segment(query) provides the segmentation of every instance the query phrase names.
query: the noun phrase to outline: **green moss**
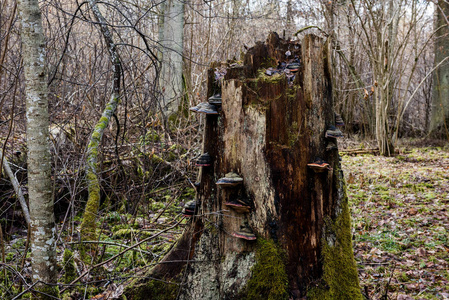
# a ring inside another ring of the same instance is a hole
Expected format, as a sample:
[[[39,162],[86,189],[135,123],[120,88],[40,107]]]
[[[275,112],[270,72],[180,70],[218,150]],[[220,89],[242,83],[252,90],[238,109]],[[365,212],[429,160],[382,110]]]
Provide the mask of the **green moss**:
[[[136,300],[144,300],[148,299],[157,300],[173,300],[177,298],[177,294],[179,286],[177,284],[159,280],[154,279],[147,282],[141,283],[140,284],[132,283],[126,287],[124,294],[126,295],[130,295],[129,299]]]
[[[121,223],[121,216],[119,212],[115,211],[112,211],[108,213],[107,214],[104,218],[104,222],[105,221],[109,224],[114,224]]]
[[[66,248],[63,255],[64,272],[65,270],[64,276],[64,280],[63,280],[65,284],[70,284],[76,277],[76,270],[73,258],[73,252],[70,250]]]
[[[346,188],[343,183],[343,192],[344,194],[341,205],[342,210],[334,222],[329,218],[325,220],[326,224],[326,228],[325,237],[322,242],[323,270],[324,268],[323,280],[323,284],[310,290],[308,294],[308,299],[329,300],[344,300],[363,299],[361,293],[358,278],[357,268],[353,256],[353,252],[351,236],[350,213],[349,214],[348,199],[346,193]]]
[[[131,228],[123,228],[125,229],[120,229],[114,232],[113,237],[114,238],[129,238],[133,237],[137,235],[142,235],[146,237],[149,236],[153,235],[153,233],[148,231],[138,230]]]
[[[257,79],[261,81],[261,82],[270,83],[278,83],[285,78],[285,76],[280,74],[275,74],[271,76],[269,76],[265,74],[265,70],[261,69],[259,69],[259,71]]]
[[[88,172],[87,175],[88,186],[89,196],[86,206],[81,225],[81,240],[86,241],[97,240],[96,231],[96,224],[97,216],[100,204],[100,185],[97,176],[92,172]],[[84,244],[81,248],[81,257],[85,260],[91,261],[92,257],[87,255],[86,251],[90,251],[94,255],[96,248],[95,244]]]
[[[262,62],[260,67],[262,68],[275,67],[277,66],[277,62],[276,59],[270,56],[266,56],[265,58]]]
[[[298,140],[300,136],[299,127],[298,123],[296,122],[292,122],[290,127],[288,128],[288,132],[289,146],[291,147],[295,146],[294,145]]]
[[[14,257],[15,256],[13,252],[8,252],[5,257],[5,261],[8,262],[9,262],[13,261]]]
[[[152,143],[161,141],[161,136],[156,130],[150,129],[145,135],[145,136],[140,138],[141,141],[139,142],[143,145],[146,145]]]
[[[34,293],[34,295],[31,299],[38,299],[43,300],[58,299],[59,297],[59,289],[57,286],[53,286],[41,284],[35,287],[36,292],[37,291],[41,293]]]
[[[169,243],[161,243],[161,244],[154,246],[152,251],[157,254],[161,256],[165,253],[166,253],[172,248],[173,244]]]
[[[284,255],[278,246],[277,247],[273,241],[259,238],[256,253],[256,263],[252,269],[252,275],[239,298],[250,300],[280,300],[288,298],[288,278],[285,270]]]
[[[182,192],[182,195],[180,195],[184,198],[194,198],[196,194],[196,190],[195,189],[191,187],[189,187],[185,188]]]
[[[12,246],[13,249],[20,249],[24,247],[25,245],[25,240],[24,238],[20,238],[19,240],[18,238]]]
[[[164,163],[165,161],[164,159],[159,156],[155,154],[152,154],[150,160],[151,158],[151,163],[156,164]]]
[[[168,121],[170,124],[175,126],[179,124],[181,117],[178,113],[174,113],[169,116]]]
[[[185,150],[182,146],[180,146],[182,145],[174,144],[167,149],[166,158],[169,162],[177,160],[180,154],[186,151]]]
[[[109,121],[109,119],[107,117],[103,116],[102,116],[99,121],[99,122],[96,127],[99,128],[104,129],[107,125]]]
[[[96,131],[92,133],[92,140],[96,140],[96,141],[100,140],[101,134],[98,132]]]

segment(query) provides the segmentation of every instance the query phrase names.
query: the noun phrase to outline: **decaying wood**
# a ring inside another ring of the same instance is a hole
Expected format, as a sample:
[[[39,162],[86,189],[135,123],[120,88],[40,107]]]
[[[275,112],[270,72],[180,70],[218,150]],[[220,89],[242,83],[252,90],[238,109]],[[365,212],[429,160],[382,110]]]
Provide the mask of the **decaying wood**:
[[[259,264],[258,255],[264,241],[275,244],[280,249],[277,256],[285,256],[285,272],[288,278],[288,289],[277,298],[267,294],[262,299],[300,299],[321,282],[326,293],[337,299],[361,299],[352,253],[344,182],[338,157],[338,150],[326,151],[327,140],[324,136],[328,126],[334,124],[329,45],[316,36],[307,35],[301,43],[281,40],[276,34],[271,33],[266,43],[258,43],[245,54],[244,65],[229,68],[222,85],[222,106],[219,117],[207,115],[204,136],[203,152],[208,152],[213,159],[213,166],[200,169],[200,184],[197,195],[199,210],[181,239],[160,265],[151,272],[150,276],[168,281],[178,280],[180,284],[176,299],[249,299],[246,287],[252,279],[252,288],[261,293],[266,291],[262,288],[258,290],[252,270]],[[287,50],[300,57],[303,64],[291,86],[284,75],[267,76],[263,74],[265,67],[274,67],[284,59]],[[347,255],[343,253],[349,272],[343,266],[341,271],[350,283],[348,291],[340,281],[330,282],[327,274],[337,269],[336,264],[327,264],[335,249],[338,257],[347,248]],[[223,205],[234,196],[247,196],[251,201],[251,209],[249,213],[238,212]],[[219,187],[214,183],[230,171],[238,173],[245,180],[241,186],[234,188]],[[332,170],[316,173],[306,166],[318,156],[331,164]],[[246,222],[257,236],[257,241],[248,241],[232,236]],[[146,287],[142,285],[128,290],[127,299],[136,299]],[[214,94],[213,73],[213,69],[209,73],[209,95]],[[344,223],[348,230],[345,236],[339,233],[336,223]],[[269,269],[277,266],[262,266]],[[183,263],[169,263],[175,261]]]

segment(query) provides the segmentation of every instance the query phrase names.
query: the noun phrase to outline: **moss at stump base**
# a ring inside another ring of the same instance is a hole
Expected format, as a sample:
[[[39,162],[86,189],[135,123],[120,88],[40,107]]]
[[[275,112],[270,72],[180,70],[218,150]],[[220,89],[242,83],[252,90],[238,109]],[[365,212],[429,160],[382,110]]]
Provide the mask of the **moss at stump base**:
[[[323,267],[324,269],[323,282],[320,286],[312,288],[308,293],[308,299],[325,300],[363,300],[359,284],[357,268],[354,259],[352,245],[350,217],[345,185],[343,183],[343,190],[342,209],[335,221],[328,219],[326,221],[326,237],[322,243]]]
[[[179,289],[179,285],[174,283],[155,279],[151,280],[141,284],[132,284],[127,287],[124,292],[127,296],[126,300],[145,300],[149,299],[156,300],[173,300],[177,298],[178,291]]]
[[[240,296],[240,299],[255,300],[277,300],[288,299],[288,279],[283,258],[283,252],[278,248],[272,240],[264,240],[259,237],[256,252],[256,263],[252,269],[252,275]]]

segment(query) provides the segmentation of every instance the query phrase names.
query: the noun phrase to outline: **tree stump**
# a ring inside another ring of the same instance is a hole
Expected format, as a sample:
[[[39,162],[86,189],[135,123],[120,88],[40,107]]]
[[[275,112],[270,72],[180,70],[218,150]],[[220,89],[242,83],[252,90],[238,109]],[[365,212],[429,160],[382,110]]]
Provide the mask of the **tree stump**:
[[[197,197],[198,209],[180,241],[150,275],[156,278],[181,284],[172,288],[164,288],[167,297],[154,299],[299,299],[306,296],[310,299],[362,299],[352,249],[349,212],[344,180],[339,160],[338,149],[326,150],[328,144],[337,140],[325,138],[325,132],[335,121],[332,96],[330,52],[329,43],[313,35],[307,35],[301,43],[282,40],[272,32],[265,43],[258,43],[246,53],[243,66],[229,67],[221,87],[222,105],[219,116],[208,115],[205,125],[203,151],[209,153],[213,160],[211,167],[201,167]],[[301,67],[292,84],[281,74],[270,76],[264,74],[265,68],[276,66],[285,56],[286,50],[301,58]],[[138,299],[163,289],[155,288],[154,279],[151,285],[144,283],[126,291],[128,299]],[[232,171],[243,177],[243,183],[234,187],[217,186],[216,181]],[[242,212],[224,204],[232,199],[246,199],[250,202],[249,212]],[[251,241],[233,236],[245,223],[255,235],[257,240]],[[318,173],[308,166],[317,157],[324,159],[332,168]],[[209,74],[209,96],[216,91],[212,70]]]

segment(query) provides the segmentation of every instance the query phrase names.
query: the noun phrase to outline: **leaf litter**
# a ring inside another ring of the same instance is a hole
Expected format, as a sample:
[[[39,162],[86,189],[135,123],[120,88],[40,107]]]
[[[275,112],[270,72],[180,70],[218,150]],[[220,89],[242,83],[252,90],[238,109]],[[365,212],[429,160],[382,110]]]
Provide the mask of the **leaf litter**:
[[[449,222],[448,215],[449,193],[449,149],[435,148],[417,148],[403,152],[395,157],[385,157],[368,154],[353,156],[343,154],[342,166],[345,173],[348,194],[351,207],[354,253],[359,271],[360,283],[366,296],[370,299],[449,299]]]

